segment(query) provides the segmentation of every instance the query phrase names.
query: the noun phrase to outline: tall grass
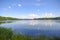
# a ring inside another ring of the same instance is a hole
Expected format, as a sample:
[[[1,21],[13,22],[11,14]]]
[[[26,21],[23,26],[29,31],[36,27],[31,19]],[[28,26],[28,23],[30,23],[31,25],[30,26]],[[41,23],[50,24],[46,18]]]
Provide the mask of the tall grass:
[[[56,37],[47,37],[43,35],[41,35],[37,37],[24,36],[24,35],[12,33],[14,32],[10,29],[6,28],[4,28],[0,27],[0,40],[60,40],[60,38]]]

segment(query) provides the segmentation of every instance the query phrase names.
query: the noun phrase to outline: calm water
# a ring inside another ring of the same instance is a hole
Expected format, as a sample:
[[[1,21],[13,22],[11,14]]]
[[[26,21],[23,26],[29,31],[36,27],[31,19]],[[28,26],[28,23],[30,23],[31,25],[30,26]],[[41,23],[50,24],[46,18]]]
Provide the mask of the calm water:
[[[1,27],[12,28],[12,29],[15,33],[19,33],[23,35],[25,35],[36,36],[40,35],[53,36],[55,36],[60,37],[60,20],[13,20],[15,21],[10,20],[8,21],[12,23],[4,23],[0,24]],[[4,21],[0,21],[0,22],[4,22]],[[5,22],[6,22],[7,21],[5,21]]]

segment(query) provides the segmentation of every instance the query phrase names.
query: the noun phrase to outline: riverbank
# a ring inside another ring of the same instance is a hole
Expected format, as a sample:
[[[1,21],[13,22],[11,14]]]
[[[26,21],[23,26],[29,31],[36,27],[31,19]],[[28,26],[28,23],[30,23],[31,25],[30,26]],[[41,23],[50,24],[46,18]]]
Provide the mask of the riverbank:
[[[25,34],[25,36],[21,34],[17,34],[13,33],[13,31],[12,30],[8,28],[4,28],[0,27],[0,40],[60,40],[60,38],[56,37],[52,36],[54,37],[47,37],[43,35],[41,35],[37,37],[33,37],[27,36]]]

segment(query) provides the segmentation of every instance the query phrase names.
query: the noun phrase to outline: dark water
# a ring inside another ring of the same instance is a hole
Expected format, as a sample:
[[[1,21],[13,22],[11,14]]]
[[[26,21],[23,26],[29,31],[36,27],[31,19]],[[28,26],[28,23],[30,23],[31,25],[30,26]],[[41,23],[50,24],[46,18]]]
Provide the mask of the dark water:
[[[4,23],[0,24],[1,27],[12,28],[12,29],[15,33],[19,33],[23,35],[38,36],[41,35],[51,36],[55,36],[60,37],[60,20],[13,20],[15,21],[9,20],[9,22],[10,22],[12,23],[7,23],[7,20],[6,22],[5,20],[6,23]],[[1,21],[1,22],[5,22],[3,21]]]

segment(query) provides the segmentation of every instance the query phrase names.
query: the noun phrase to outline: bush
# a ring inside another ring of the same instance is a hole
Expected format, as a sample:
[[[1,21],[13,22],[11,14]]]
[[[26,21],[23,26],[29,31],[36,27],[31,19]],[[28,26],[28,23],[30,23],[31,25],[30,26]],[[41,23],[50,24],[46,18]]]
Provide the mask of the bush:
[[[0,27],[0,40],[7,40],[11,39],[11,37],[13,34],[11,29],[3,28]]]

